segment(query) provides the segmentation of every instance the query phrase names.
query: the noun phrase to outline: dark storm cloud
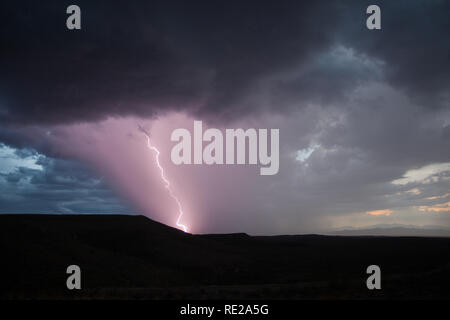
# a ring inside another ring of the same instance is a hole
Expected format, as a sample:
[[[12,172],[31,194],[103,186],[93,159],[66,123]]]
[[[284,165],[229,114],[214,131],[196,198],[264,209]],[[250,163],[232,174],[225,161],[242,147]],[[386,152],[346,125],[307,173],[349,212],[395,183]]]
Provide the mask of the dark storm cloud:
[[[261,89],[271,94],[269,107],[282,112],[285,105],[278,103],[276,97],[298,101],[330,101],[344,94],[348,88],[371,75],[347,66],[323,67],[304,71],[321,55],[340,45],[386,63],[386,76],[395,84],[410,90],[419,97],[438,97],[448,88],[449,44],[447,40],[449,3],[437,1],[378,2],[382,9],[383,30],[370,33],[365,27],[365,12],[368,2],[316,2],[284,1],[280,2],[204,1],[177,2],[171,1],[77,1],[82,10],[82,31],[68,31],[65,26],[67,1],[20,1],[3,3],[0,12],[2,36],[0,88],[0,120],[11,123],[56,123],[99,119],[111,115],[152,115],[160,111],[179,109],[206,116],[233,117],[261,111]],[[263,82],[272,76],[293,70],[304,70],[297,78],[276,83]]]
[[[365,28],[365,17],[358,14],[374,1],[345,1],[345,9],[339,11],[346,23],[337,26],[336,41],[378,58],[386,62],[389,81],[400,88],[405,89],[409,95],[417,99],[420,104],[429,107],[441,107],[449,105],[450,69],[450,42],[448,38],[448,30],[450,30],[450,20],[447,15],[450,10],[450,2],[442,0],[418,0],[412,1],[403,0],[399,1],[375,1],[382,9],[382,29],[377,32],[368,32]]]
[[[152,5],[145,5],[145,8],[124,3],[100,2],[93,4],[81,1],[77,3],[82,7],[83,30],[76,32],[69,32],[65,26],[65,10],[69,3],[62,1],[46,1],[38,3],[34,1],[15,2],[3,3],[1,10],[2,31],[1,70],[2,68],[0,97],[2,108],[2,119],[14,122],[67,122],[81,120],[93,120],[109,115],[136,113],[151,115],[156,109],[151,105],[177,106],[182,107],[194,99],[201,91],[198,87],[202,82],[196,70],[189,70],[189,66],[182,63],[159,30],[154,29],[150,15],[155,14],[155,10]]]

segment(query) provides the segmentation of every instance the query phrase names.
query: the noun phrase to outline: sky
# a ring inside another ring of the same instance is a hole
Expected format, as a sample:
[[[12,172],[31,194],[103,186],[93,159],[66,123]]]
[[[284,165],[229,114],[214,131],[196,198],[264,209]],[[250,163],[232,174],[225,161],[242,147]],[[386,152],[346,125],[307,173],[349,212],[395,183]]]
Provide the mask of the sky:
[[[144,126],[161,153],[160,159],[172,189],[183,205],[183,221],[193,233],[244,232],[252,234],[312,233],[348,227],[364,227],[379,224],[450,227],[450,26],[448,1],[159,1],[75,1],[81,9],[81,30],[67,30],[66,23],[68,1],[22,1],[2,1],[0,10],[0,213],[119,214],[141,214],[171,226],[176,226],[176,205],[163,186],[153,152],[146,147],[146,138],[137,128]],[[280,132],[280,170],[275,176],[259,176],[259,166],[174,165],[170,159],[172,131],[178,128],[193,129],[193,120],[201,120],[205,128],[278,128]],[[381,30],[367,30],[366,25],[366,7],[376,3],[381,9]]]

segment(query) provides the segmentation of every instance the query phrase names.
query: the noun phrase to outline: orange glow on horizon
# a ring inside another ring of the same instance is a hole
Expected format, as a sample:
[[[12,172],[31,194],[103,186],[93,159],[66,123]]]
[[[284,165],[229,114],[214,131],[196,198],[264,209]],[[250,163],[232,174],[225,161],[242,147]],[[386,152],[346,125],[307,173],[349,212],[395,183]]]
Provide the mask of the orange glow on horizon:
[[[370,215],[377,216],[384,215],[386,216],[390,216],[390,215],[393,211],[389,209],[383,209],[381,210],[368,211],[365,213]]]
[[[449,202],[438,204],[437,204],[430,206],[420,206],[419,209],[420,211],[425,212],[450,212],[450,200]]]

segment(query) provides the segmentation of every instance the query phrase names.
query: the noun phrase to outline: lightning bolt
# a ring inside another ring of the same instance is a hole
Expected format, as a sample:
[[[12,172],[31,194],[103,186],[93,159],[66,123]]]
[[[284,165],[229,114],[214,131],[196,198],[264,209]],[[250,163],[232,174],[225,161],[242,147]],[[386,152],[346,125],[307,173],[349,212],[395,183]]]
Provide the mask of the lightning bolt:
[[[159,160],[160,152],[156,147],[152,145],[150,140],[150,136],[146,130],[141,126],[139,126],[139,130],[143,132],[145,135],[147,139],[147,147],[153,151],[154,151],[156,155],[155,160],[156,158],[156,164],[160,171],[161,178],[170,196],[176,203],[178,207],[178,217],[176,222],[176,226],[183,230],[185,232],[187,232],[187,227],[184,225],[180,223],[180,221],[184,213],[183,212],[182,206],[180,200],[176,197],[171,188],[169,180],[165,177],[163,168],[161,165]]]

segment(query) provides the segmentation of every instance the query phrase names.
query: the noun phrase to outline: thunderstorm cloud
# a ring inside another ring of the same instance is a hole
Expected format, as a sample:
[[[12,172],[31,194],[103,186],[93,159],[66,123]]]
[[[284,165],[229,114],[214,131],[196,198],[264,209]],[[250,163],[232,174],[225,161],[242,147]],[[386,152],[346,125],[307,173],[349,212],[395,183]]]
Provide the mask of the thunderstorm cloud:
[[[145,124],[162,150],[162,159],[178,193],[187,207],[187,218],[197,232],[219,232],[242,231],[259,234],[313,232],[346,226],[362,226],[383,223],[449,226],[450,153],[450,44],[448,34],[450,5],[449,1],[378,1],[382,14],[382,30],[368,30],[365,25],[367,1],[76,1],[82,12],[82,30],[69,32],[65,26],[67,1],[23,1],[0,3],[1,50],[0,58],[0,213],[140,213],[172,225],[170,204],[158,200],[165,199],[143,137],[136,127]],[[280,128],[280,172],[271,178],[258,176],[256,168],[174,166],[170,160],[170,131],[180,127],[191,128],[193,120],[202,120],[209,126],[219,128]]]

